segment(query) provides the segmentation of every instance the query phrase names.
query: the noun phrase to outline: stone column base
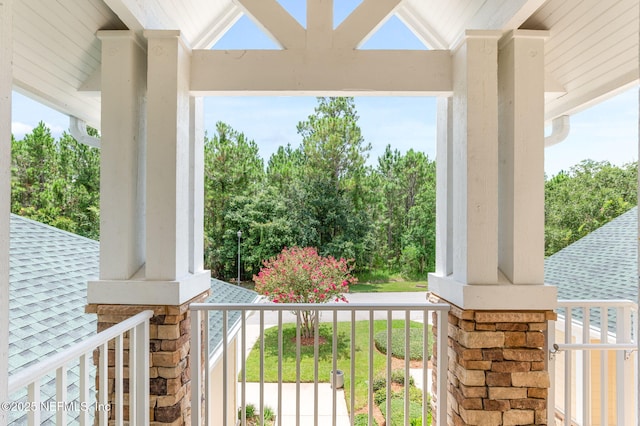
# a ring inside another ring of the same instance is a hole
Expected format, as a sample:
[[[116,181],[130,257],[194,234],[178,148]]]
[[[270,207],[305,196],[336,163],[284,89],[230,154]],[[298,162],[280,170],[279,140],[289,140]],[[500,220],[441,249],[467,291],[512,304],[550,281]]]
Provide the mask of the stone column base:
[[[190,424],[191,390],[189,356],[191,333],[190,323],[191,317],[188,307],[190,303],[203,303],[209,295],[208,291],[179,306],[119,305],[89,304],[84,312],[97,314],[98,320],[97,331],[100,332],[144,310],[154,310],[154,315],[150,320],[149,332],[150,340],[150,425],[171,425],[176,426]],[[123,360],[124,364],[124,421],[128,420],[128,353],[129,345],[128,336],[125,335]],[[110,402],[115,399],[115,393],[114,342],[109,343],[109,372],[108,389]],[[94,363],[98,365],[99,352],[94,353]],[[96,388],[99,382],[96,376]]]
[[[452,304],[448,317],[448,425],[539,425],[547,423],[548,391],[550,384],[545,346],[548,321],[557,319],[554,311],[500,311],[466,310]],[[449,303],[431,293],[428,300],[435,303]],[[434,359],[433,379],[434,387],[437,382],[437,359]],[[435,343],[438,338],[434,336]]]

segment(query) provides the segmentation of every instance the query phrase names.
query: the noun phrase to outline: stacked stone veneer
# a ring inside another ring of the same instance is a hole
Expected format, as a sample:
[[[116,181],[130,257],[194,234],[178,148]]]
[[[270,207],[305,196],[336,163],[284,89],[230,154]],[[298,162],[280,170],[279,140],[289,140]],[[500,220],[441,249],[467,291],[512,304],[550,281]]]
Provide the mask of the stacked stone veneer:
[[[550,383],[545,352],[547,321],[556,317],[554,311],[494,311],[464,310],[452,305],[448,317],[448,424],[459,425],[534,425],[547,423],[547,400]],[[436,392],[437,359],[434,359],[434,396]],[[431,295],[430,301],[441,303],[447,302]]]
[[[202,302],[209,296],[207,292],[180,306],[107,305],[88,305],[85,312],[98,314],[98,333],[142,311],[151,310],[155,313],[150,320],[149,332],[150,342],[150,391],[149,418],[151,426],[191,424],[191,372],[190,359],[191,317],[188,304]],[[124,420],[128,421],[128,387],[129,377],[128,373],[129,341],[125,334],[123,359],[124,367],[123,375],[124,401]],[[108,383],[109,401],[115,400],[115,342],[109,342],[108,369],[109,378]],[[96,350],[94,354],[94,362],[98,366],[99,354]],[[98,392],[102,391],[99,387],[99,377],[96,377],[96,387]],[[112,401],[111,417],[113,417],[115,407]]]

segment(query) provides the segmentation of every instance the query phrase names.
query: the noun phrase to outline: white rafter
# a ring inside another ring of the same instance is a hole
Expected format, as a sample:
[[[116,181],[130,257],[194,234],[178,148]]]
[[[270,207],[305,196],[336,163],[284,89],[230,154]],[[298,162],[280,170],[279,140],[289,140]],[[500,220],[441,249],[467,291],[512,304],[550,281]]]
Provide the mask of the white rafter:
[[[285,49],[298,48],[304,47],[305,43],[305,29],[275,0],[235,0],[238,5],[254,22],[257,25],[281,47]]]
[[[333,29],[333,0],[307,0],[307,37],[306,44],[308,48],[330,48],[332,45]]]
[[[242,15],[242,10],[238,5],[231,3],[219,16],[212,20],[211,24],[192,41],[191,46],[195,49],[206,49],[210,48],[235,24]]]
[[[419,40],[429,48],[434,49],[447,49],[450,47],[446,41],[425,21],[408,3],[404,2],[397,8],[396,15]]]
[[[259,50],[237,51],[196,50],[192,52],[191,72],[191,92],[198,95],[212,95],[228,93],[244,94],[331,95],[413,95],[420,96],[449,94],[452,89],[450,51],[413,51],[409,50],[389,51],[342,49],[297,49],[293,50]],[[255,69],[260,69],[260,78],[255,78]]]
[[[367,41],[369,37],[375,33],[392,15],[403,0],[364,0],[336,29],[333,36],[333,46],[340,48],[358,48]]]
[[[144,8],[142,2],[134,0],[104,0],[105,4],[117,14],[120,19],[129,29],[134,31],[138,40],[141,44],[146,45],[146,40],[141,33],[147,28],[164,28],[160,23],[160,18],[154,15],[151,8]]]

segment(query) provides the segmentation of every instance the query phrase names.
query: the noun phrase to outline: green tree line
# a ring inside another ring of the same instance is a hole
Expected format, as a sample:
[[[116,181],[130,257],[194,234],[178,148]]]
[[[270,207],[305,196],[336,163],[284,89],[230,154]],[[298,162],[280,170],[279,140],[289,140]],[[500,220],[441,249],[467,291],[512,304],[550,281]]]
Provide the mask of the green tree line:
[[[257,144],[241,132],[221,122],[216,124],[215,131],[205,139],[205,264],[216,277],[229,279],[237,275],[238,230],[242,231],[241,245],[243,278],[248,279],[258,271],[263,261],[279,253],[286,246],[315,246],[320,254],[354,259],[357,273],[372,272],[398,273],[410,278],[422,278],[435,267],[435,161],[412,149],[403,154],[389,146],[373,165],[368,165],[371,147],[364,139],[358,125],[358,117],[353,98],[319,98],[315,110],[296,127],[302,141],[299,147],[282,146],[265,162],[260,156]],[[94,239],[99,238],[99,150],[81,145],[66,133],[56,141],[43,122],[31,132],[12,144],[12,212]],[[551,255],[637,204],[637,170],[635,162],[619,167],[608,163],[587,160],[545,182],[545,255]]]
[[[12,139],[11,204],[11,212],[71,232],[93,239],[99,239],[99,181],[100,161],[99,150],[79,143],[66,132],[57,141],[44,123],[40,122],[38,126],[20,140]],[[98,134],[93,130],[93,136]]]
[[[237,230],[242,231],[241,255],[244,278],[257,273],[263,261],[279,253],[283,247],[300,246],[315,246],[321,255],[353,259],[359,272],[384,269],[403,273],[409,276],[424,276],[433,269],[435,253],[435,162],[422,153],[411,150],[404,154],[388,146],[375,167],[366,165],[372,147],[362,137],[353,98],[319,98],[314,112],[296,126],[302,141],[299,147],[281,146],[264,165],[255,142],[223,123],[217,123],[215,133],[205,140],[205,235],[205,262],[215,276],[235,277],[237,264]]]

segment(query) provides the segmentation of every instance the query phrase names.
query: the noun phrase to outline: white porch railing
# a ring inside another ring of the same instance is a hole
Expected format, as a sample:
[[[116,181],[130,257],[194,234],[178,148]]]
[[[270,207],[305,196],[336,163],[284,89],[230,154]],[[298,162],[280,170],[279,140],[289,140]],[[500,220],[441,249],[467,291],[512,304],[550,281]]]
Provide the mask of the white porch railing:
[[[422,424],[426,426],[428,411],[427,400],[429,333],[431,312],[437,316],[438,338],[435,347],[437,351],[437,395],[432,395],[436,405],[437,425],[446,425],[447,417],[447,314],[450,305],[421,303],[413,304],[359,304],[355,303],[315,304],[284,304],[266,303],[262,304],[192,304],[191,335],[192,424],[198,426],[212,422],[217,425],[234,425],[238,408],[241,414],[238,423],[246,426],[245,408],[247,403],[246,396],[247,313],[258,312],[258,343],[260,351],[259,372],[259,413],[263,413],[265,394],[265,351],[264,342],[266,321],[265,314],[270,316],[270,324],[278,327],[278,357],[277,368],[277,389],[276,424],[282,423],[283,403],[290,412],[295,403],[295,424],[301,425],[301,398],[310,396],[301,394],[301,338],[300,333],[301,311],[311,311],[318,315],[325,312],[327,322],[332,324],[332,350],[332,372],[337,371],[338,322],[348,322],[350,338],[349,352],[350,362],[350,412],[347,423],[354,425],[355,387],[355,369],[368,371],[368,384],[374,384],[374,320],[386,320],[387,334],[387,347],[391,349],[392,319],[404,319],[405,353],[410,353],[410,321],[423,322],[423,362],[422,379],[423,383]],[[295,343],[296,363],[295,400],[282,401],[283,353],[283,324],[288,316],[290,322],[297,322]],[[195,366],[203,366],[203,359],[210,360],[212,351],[221,354],[223,375],[221,384],[222,406],[221,412],[212,413],[210,407],[211,398],[207,393],[210,388],[209,374],[195,374]],[[313,424],[317,426],[321,414],[324,424],[337,424],[337,387],[332,387],[332,407],[318,407],[318,370],[319,350],[318,327],[316,323],[313,346],[314,390]],[[232,312],[241,312],[238,322],[239,344],[239,402],[229,402],[230,398],[236,399],[236,371],[228,369],[236,360],[228,352],[234,338],[227,320]],[[368,321],[369,365],[356,365],[356,321]],[[215,312],[221,313],[221,344],[218,349],[202,342],[209,342],[210,314]],[[386,395],[391,395],[392,351],[388,348],[386,359]],[[368,386],[368,412],[369,424],[373,424],[374,386]],[[405,425],[409,425],[409,386],[404,386],[404,413]],[[404,366],[405,384],[410,379],[410,357],[405,355]],[[386,401],[386,424],[391,424],[391,396]],[[196,390],[205,390],[204,396]],[[334,372],[332,379],[335,384],[336,377]],[[303,424],[312,424],[309,419]]]
[[[111,420],[115,420],[115,424],[122,425],[124,416],[123,407],[123,398],[125,333],[128,333],[129,347],[129,418],[132,424],[145,425],[149,424],[149,320],[153,315],[153,311],[144,311],[95,335],[90,338],[21,371],[9,377],[9,395],[27,389],[27,399],[12,402],[8,409],[27,413],[27,424],[31,426],[40,425],[43,420],[41,416],[42,412],[55,412],[55,425],[67,425],[69,412],[78,414],[80,425],[93,425],[93,412],[97,416],[100,425],[108,425],[111,407],[115,409]],[[79,363],[79,399],[75,400],[68,400],[68,367],[73,363]],[[108,392],[101,391],[108,389],[108,360],[111,340],[113,343],[113,355],[115,359],[115,401],[108,402]],[[98,402],[91,395],[92,384],[90,379],[91,359],[96,348],[100,351],[98,370],[99,374]],[[49,375],[55,373],[55,400],[41,401],[41,387]],[[25,424],[22,419],[19,424]]]
[[[638,330],[638,307],[636,303],[624,300],[559,300],[558,305],[558,320],[556,325],[549,324],[550,375],[552,380],[549,401],[556,404],[556,412],[549,410],[548,424],[555,424],[556,413],[565,425],[627,425],[638,424],[638,411],[639,403],[637,361],[639,347]]]

